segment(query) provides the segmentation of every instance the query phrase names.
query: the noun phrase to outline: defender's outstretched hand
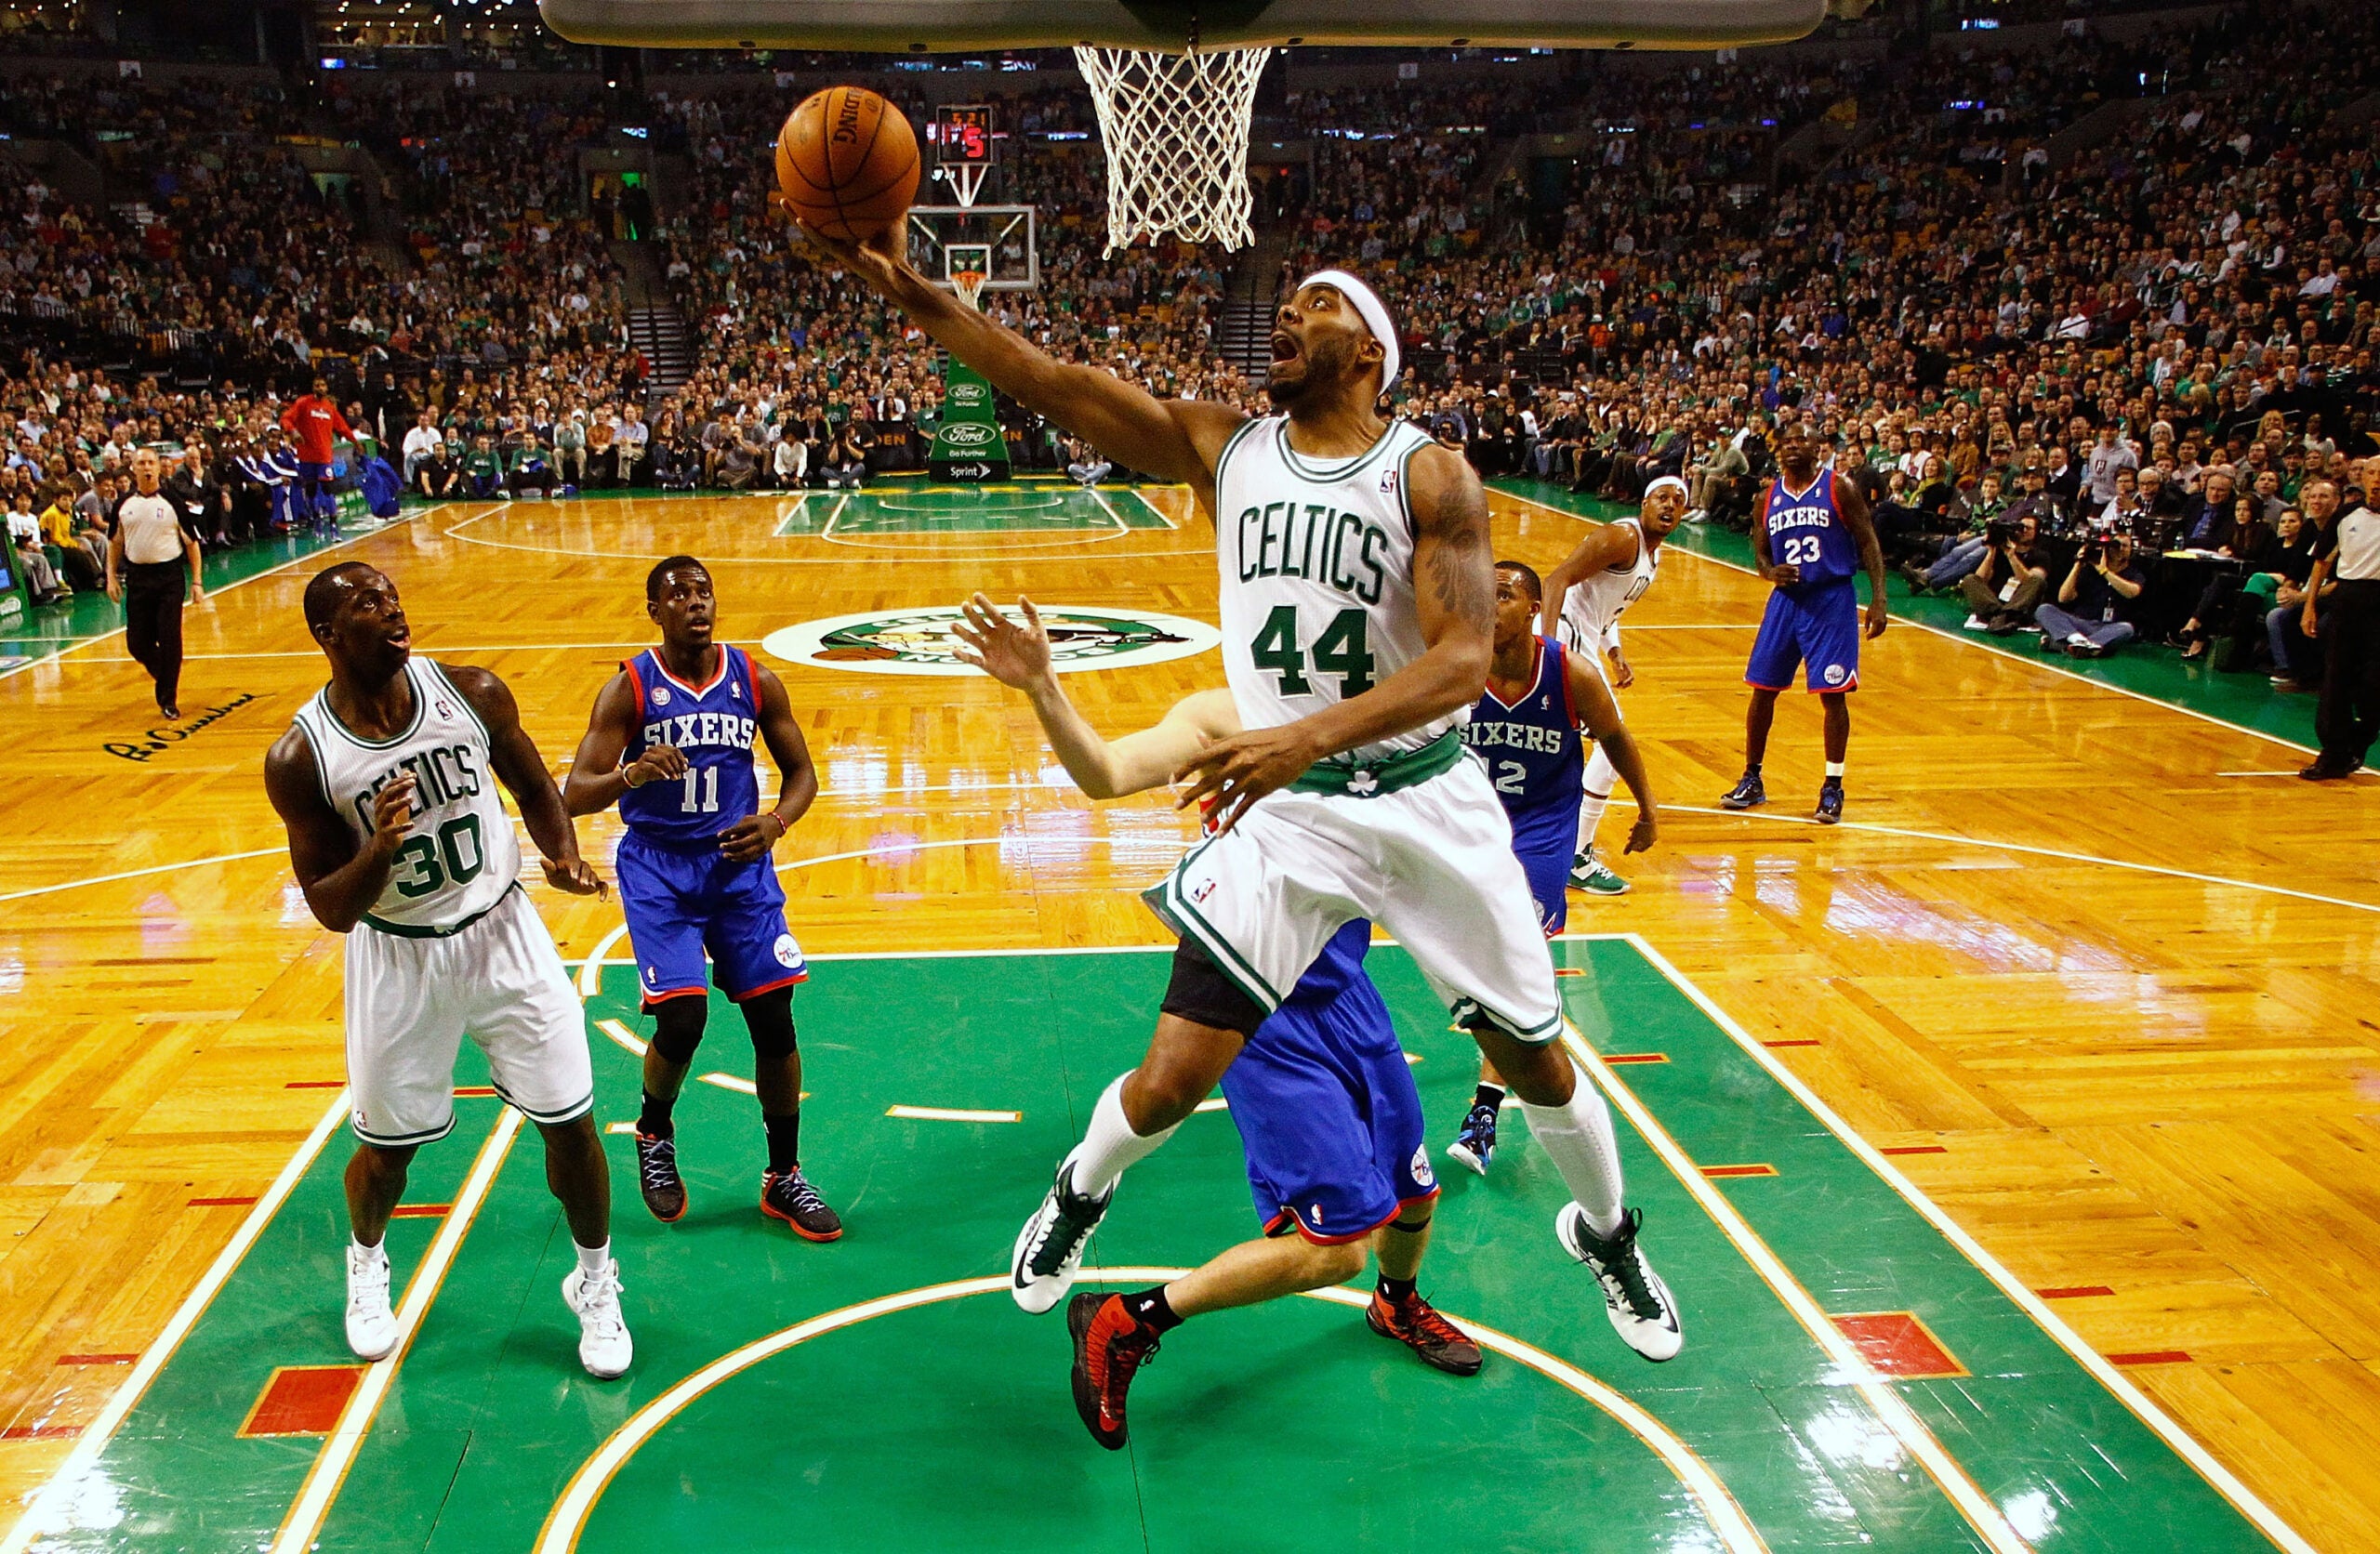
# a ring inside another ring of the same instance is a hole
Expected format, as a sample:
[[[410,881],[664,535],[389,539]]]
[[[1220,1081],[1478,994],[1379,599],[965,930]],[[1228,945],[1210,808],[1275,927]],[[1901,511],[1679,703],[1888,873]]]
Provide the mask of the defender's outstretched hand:
[[[1032,600],[1020,595],[1016,604],[1024,618],[1021,623],[1003,614],[980,590],[962,604],[963,621],[954,624],[954,633],[963,644],[954,656],[980,669],[1003,685],[1019,690],[1031,690],[1052,674],[1050,641]]]
[[[1296,723],[1250,731],[1210,744],[1175,771],[1176,809],[1185,809],[1211,800],[1213,829],[1217,835],[1231,829],[1259,799],[1292,783],[1321,757]]]

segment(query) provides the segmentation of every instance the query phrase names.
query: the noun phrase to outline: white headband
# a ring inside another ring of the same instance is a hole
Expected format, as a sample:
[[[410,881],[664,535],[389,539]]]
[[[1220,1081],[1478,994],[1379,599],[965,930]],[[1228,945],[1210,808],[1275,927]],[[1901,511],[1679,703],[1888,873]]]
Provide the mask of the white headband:
[[[1382,389],[1384,393],[1397,376],[1401,363],[1401,354],[1391,316],[1378,294],[1366,283],[1342,270],[1322,270],[1308,276],[1298,284],[1297,291],[1319,284],[1333,287],[1355,307],[1383,350]]]
[[[1645,495],[1649,498],[1654,493],[1665,487],[1674,487],[1683,497],[1688,494],[1688,488],[1686,482],[1677,476],[1665,476],[1655,479],[1646,486]]]

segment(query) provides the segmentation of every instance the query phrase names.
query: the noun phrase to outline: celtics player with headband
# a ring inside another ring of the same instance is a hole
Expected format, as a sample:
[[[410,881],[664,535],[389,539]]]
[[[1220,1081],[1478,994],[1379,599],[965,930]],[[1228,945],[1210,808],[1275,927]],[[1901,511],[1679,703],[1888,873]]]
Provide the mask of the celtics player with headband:
[[[1209,744],[1174,772],[1182,807],[1211,804],[1215,827],[1146,898],[1181,939],[1151,1044],[1142,1064],[1109,1086],[1012,1249],[1012,1295],[1026,1310],[1046,1311],[1064,1297],[1123,1171],[1163,1145],[1347,921],[1368,917],[1394,933],[1504,1076],[1571,1194],[1554,1227],[1564,1250],[1594,1271],[1616,1330],[1646,1358],[1669,1359],[1682,1344],[1675,1307],[1638,1247],[1608,1112],[1558,1044],[1564,1020],[1550,958],[1496,794],[1455,732],[1488,678],[1496,600],[1486,494],[1471,467],[1411,425],[1383,421],[1377,409],[1400,363],[1389,311],[1367,283],[1340,270],[1311,274],[1282,302],[1272,336],[1268,389],[1278,413],[1254,418],[1217,402],[1157,399],[1099,367],[1061,362],[942,291],[908,265],[899,227],[856,244],[805,229],[811,243],[886,296],[959,360],[1121,466],[1189,485],[1216,527],[1225,674],[1244,732]]]

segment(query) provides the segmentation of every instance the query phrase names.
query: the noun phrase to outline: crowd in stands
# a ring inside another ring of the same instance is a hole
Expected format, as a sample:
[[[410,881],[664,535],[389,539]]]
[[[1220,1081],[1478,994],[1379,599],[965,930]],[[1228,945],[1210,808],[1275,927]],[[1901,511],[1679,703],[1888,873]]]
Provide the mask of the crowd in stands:
[[[2043,626],[2044,645],[2095,655],[2122,646],[2115,624],[2289,680],[2309,672],[2287,609],[2340,499],[2355,500],[2380,406],[2380,172],[2369,126],[2333,116],[2380,87],[2380,21],[2359,7],[2298,12],[2288,52],[2265,47],[2268,18],[2244,5],[2115,45],[2086,27],[2031,52],[1773,54],[1567,75],[1542,89],[1435,82],[1296,91],[1263,102],[1261,134],[1314,147],[1287,203],[1284,280],[1329,260],[1378,275],[1406,334],[1411,371],[1401,407],[1497,476],[1538,476],[1627,500],[1660,473],[1686,476],[1707,521],[1743,523],[1781,421],[1809,422],[1864,488],[1911,586],[1957,594],[1984,631]],[[72,80],[29,72],[0,78],[0,128],[99,145],[112,204],[81,206],[0,151],[0,330],[17,348],[0,388],[14,430],[0,494],[31,512],[60,589],[106,507],[91,498],[135,442],[191,446],[179,474],[216,484],[207,544],[272,529],[283,410],[327,365],[366,454],[381,445],[415,493],[443,498],[644,485],[752,489],[849,481],[921,463],[941,384],[932,344],[799,243],[771,209],[761,160],[789,93],[729,89],[639,100],[638,124],[692,172],[654,211],[588,199],[579,150],[616,142],[619,99],[600,89],[505,93],[424,73],[298,99],[273,84]],[[985,309],[1049,348],[1172,394],[1258,402],[1215,349],[1232,257],[1168,242],[1105,253],[1104,166],[1091,115],[1077,86],[1006,96],[1003,164],[983,198],[1038,207],[1039,289],[986,292]],[[630,336],[627,237],[641,237],[695,346],[693,376],[662,391]],[[307,160],[299,136],[359,142],[386,179],[369,200]],[[2049,138],[2146,92],[2138,115],[2073,160],[2053,164]],[[1012,454],[1025,465],[1069,460],[1051,429],[1011,415]],[[1568,161],[1508,155],[1519,134],[1565,134]],[[1789,166],[1780,149],[1820,120],[1837,133]],[[2169,548],[2228,555],[2229,563],[2169,563]]]

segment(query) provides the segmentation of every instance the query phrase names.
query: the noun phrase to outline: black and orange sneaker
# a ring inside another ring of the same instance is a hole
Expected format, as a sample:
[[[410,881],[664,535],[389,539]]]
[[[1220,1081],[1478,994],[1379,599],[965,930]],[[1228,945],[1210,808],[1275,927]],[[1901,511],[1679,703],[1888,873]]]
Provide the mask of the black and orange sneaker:
[[[768,1171],[763,1175],[760,1207],[765,1217],[784,1221],[799,1237],[815,1243],[832,1242],[843,1235],[842,1222],[798,1169],[787,1172]]]
[[[1469,1376],[1482,1369],[1483,1356],[1478,1345],[1440,1313],[1415,1291],[1395,1303],[1376,1288],[1367,1311],[1367,1323],[1375,1333],[1406,1344],[1426,1363],[1448,1374]]]
[[[687,1210],[687,1193],[677,1166],[673,1139],[638,1133],[634,1139],[640,1191],[646,1207],[658,1219],[666,1223],[678,1221]]]
[[[1126,1399],[1136,1370],[1157,1353],[1160,1340],[1130,1313],[1120,1296],[1087,1293],[1074,1296],[1068,1306],[1068,1325],[1074,1343],[1073,1390],[1079,1416],[1095,1441],[1104,1448],[1117,1451],[1127,1443]]]

